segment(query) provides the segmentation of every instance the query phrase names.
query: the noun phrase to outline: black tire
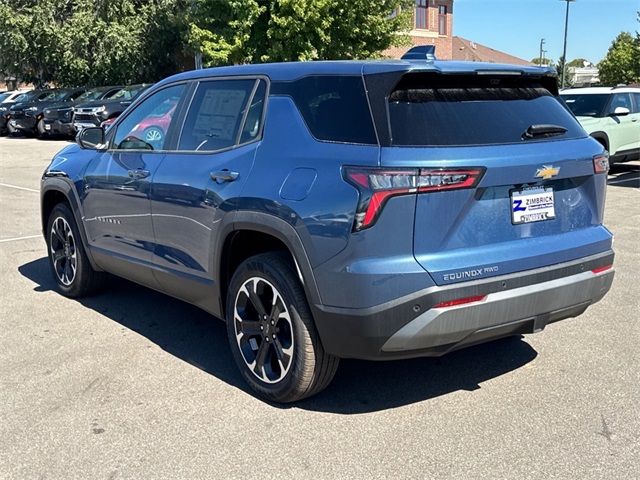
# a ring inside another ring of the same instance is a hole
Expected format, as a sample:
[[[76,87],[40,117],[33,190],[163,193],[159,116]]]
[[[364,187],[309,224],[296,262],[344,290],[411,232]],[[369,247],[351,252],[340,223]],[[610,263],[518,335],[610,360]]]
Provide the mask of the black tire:
[[[41,118],[37,123],[35,132],[36,132],[38,137],[41,138],[45,138],[49,136],[49,132],[46,131],[43,118],[42,120]]]
[[[253,256],[242,263],[234,273],[229,286],[226,305],[226,317],[228,338],[234,359],[245,380],[258,395],[268,400],[284,403],[297,401],[316,394],[328,386],[335,374],[340,359],[324,352],[304,291],[296,273],[295,267],[286,255],[274,252]],[[263,299],[268,299],[271,291],[273,301],[269,314],[260,325],[261,331],[251,327],[251,331],[258,334],[237,334],[237,329],[244,330],[240,325],[259,324],[261,316],[249,297],[247,285],[259,285],[253,290]],[[264,368],[255,368],[260,365],[258,358],[264,347],[267,352],[262,357],[269,356],[270,361],[263,361]],[[235,317],[236,305],[241,311],[245,321],[237,321]],[[286,349],[291,352],[288,362],[282,356]],[[255,357],[251,363],[249,359],[255,350]],[[273,341],[266,341],[273,334]],[[273,300],[277,294],[281,300]],[[257,366],[252,369],[250,363]],[[272,318],[276,318],[274,326]],[[270,288],[275,288],[275,294]]]
[[[59,290],[63,295],[73,298],[79,298],[95,292],[104,284],[105,273],[94,271],[87,257],[75,219],[69,207],[62,202],[54,207],[47,221],[47,228],[45,236],[47,247],[50,268]],[[69,229],[66,233],[65,222]],[[60,257],[61,253],[65,258]]]

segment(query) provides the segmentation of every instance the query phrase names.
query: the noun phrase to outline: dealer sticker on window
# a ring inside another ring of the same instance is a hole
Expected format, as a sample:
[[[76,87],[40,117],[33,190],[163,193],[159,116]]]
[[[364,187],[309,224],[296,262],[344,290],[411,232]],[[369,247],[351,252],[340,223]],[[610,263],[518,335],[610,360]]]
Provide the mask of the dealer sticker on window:
[[[555,219],[554,196],[553,188],[549,187],[534,187],[521,190],[515,190],[511,192],[512,220],[512,224],[521,224]]]

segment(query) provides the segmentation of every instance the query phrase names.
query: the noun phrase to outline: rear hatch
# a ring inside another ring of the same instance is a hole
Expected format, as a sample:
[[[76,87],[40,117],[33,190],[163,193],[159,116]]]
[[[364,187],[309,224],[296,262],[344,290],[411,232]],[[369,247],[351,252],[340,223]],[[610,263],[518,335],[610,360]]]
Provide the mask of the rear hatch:
[[[403,76],[386,97],[389,129],[389,145],[381,148],[380,167],[413,167],[428,177],[429,172],[445,169],[455,173],[477,172],[479,179],[475,182],[460,182],[461,187],[442,190],[432,189],[415,195],[414,256],[439,285],[472,280],[548,266],[603,252],[611,248],[611,235],[602,224],[607,173],[594,174],[594,160],[601,161],[602,147],[589,137],[556,97],[555,79],[498,72],[485,75],[471,74],[409,73]]]

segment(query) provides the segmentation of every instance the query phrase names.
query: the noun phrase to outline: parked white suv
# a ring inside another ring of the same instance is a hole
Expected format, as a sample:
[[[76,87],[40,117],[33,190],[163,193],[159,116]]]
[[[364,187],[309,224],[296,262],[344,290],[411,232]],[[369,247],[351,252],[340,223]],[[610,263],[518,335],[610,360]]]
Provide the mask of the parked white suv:
[[[640,159],[640,88],[628,87],[589,87],[563,90],[560,94],[568,106],[588,133],[602,144],[611,154],[610,163],[617,163]]]

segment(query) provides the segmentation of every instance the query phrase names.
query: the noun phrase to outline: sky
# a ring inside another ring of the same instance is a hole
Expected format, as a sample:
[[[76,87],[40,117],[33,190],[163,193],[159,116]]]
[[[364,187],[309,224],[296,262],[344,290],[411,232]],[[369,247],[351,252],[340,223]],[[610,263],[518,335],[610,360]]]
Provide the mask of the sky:
[[[566,6],[566,2],[561,0],[454,0],[454,13],[453,26],[454,34],[501,51],[529,60],[539,56],[540,38],[546,38],[546,57],[557,61],[562,54]],[[567,45],[567,57],[570,61],[576,58],[584,58],[595,63],[603,59],[616,36],[622,31],[634,32],[640,29],[636,12],[640,10],[640,0],[577,0],[570,4],[569,30]]]

